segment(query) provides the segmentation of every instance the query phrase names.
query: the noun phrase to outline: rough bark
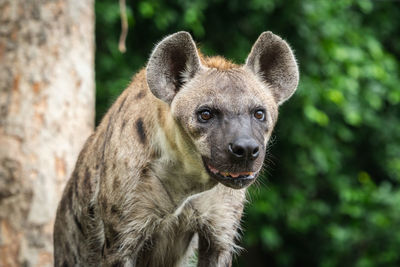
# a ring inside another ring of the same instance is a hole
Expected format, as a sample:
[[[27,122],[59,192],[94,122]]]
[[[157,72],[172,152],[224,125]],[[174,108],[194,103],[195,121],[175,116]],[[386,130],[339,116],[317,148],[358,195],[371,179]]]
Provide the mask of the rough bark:
[[[64,185],[74,166],[77,155],[83,143],[94,127],[94,15],[93,0],[0,0],[0,231],[0,266],[52,266],[52,232],[56,208]]]

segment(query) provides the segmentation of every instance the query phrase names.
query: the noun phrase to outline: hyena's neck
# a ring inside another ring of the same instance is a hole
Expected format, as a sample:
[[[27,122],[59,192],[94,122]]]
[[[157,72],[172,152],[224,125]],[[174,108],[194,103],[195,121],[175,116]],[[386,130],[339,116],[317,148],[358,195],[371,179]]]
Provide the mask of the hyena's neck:
[[[164,105],[160,105],[159,110],[159,114],[156,125],[157,130],[154,136],[153,148],[159,158],[151,165],[155,176],[160,180],[177,208],[189,198],[199,193],[209,190],[215,186],[217,182],[209,177],[203,165],[201,157],[194,149],[188,137],[171,115],[168,107]],[[162,114],[160,116],[160,108]]]

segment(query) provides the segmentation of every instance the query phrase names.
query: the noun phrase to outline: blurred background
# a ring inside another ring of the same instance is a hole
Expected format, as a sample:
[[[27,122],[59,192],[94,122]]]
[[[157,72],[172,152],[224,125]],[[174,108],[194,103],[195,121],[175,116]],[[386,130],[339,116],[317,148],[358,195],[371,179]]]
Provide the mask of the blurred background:
[[[400,266],[400,77],[400,2],[386,0],[288,1],[270,0],[191,0],[154,0],[126,1],[129,27],[125,55],[118,51],[118,43],[121,27],[119,5],[117,0],[95,1],[96,25],[96,124],[100,120],[111,104],[128,84],[133,74],[145,65],[153,46],[166,35],[182,30],[189,31],[207,56],[219,54],[238,63],[243,63],[253,44],[261,32],[270,30],[287,40],[295,51],[300,67],[301,77],[298,90],[292,99],[281,107],[279,119],[268,155],[266,170],[259,184],[251,187],[243,223],[242,255],[233,261],[236,266]]]

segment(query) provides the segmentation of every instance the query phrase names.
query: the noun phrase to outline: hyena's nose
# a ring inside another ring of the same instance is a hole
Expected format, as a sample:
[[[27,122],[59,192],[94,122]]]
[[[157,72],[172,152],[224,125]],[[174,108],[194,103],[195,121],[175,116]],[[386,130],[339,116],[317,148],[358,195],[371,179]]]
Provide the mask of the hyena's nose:
[[[259,146],[257,142],[253,139],[249,138],[239,138],[234,141],[234,142],[229,144],[229,151],[231,155],[233,155],[234,158],[246,160],[252,160],[256,159],[259,155]]]

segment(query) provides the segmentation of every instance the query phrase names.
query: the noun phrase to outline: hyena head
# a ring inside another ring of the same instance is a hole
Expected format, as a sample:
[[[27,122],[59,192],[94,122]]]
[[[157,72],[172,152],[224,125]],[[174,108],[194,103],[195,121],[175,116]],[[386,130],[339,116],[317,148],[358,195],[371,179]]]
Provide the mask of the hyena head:
[[[186,32],[179,32],[167,37],[158,44],[154,50],[147,65],[147,81],[150,89],[155,96],[170,105],[170,110],[176,122],[190,141],[192,147],[191,152],[197,155],[203,162],[202,166],[210,176],[226,186],[237,189],[245,187],[254,182],[259,173],[263,163],[266,147],[278,116],[278,106],[290,97],[296,89],[299,77],[296,61],[290,48],[284,40],[270,32],[263,32],[254,45],[244,65],[238,66],[220,58],[203,58],[199,53],[190,35]]]

